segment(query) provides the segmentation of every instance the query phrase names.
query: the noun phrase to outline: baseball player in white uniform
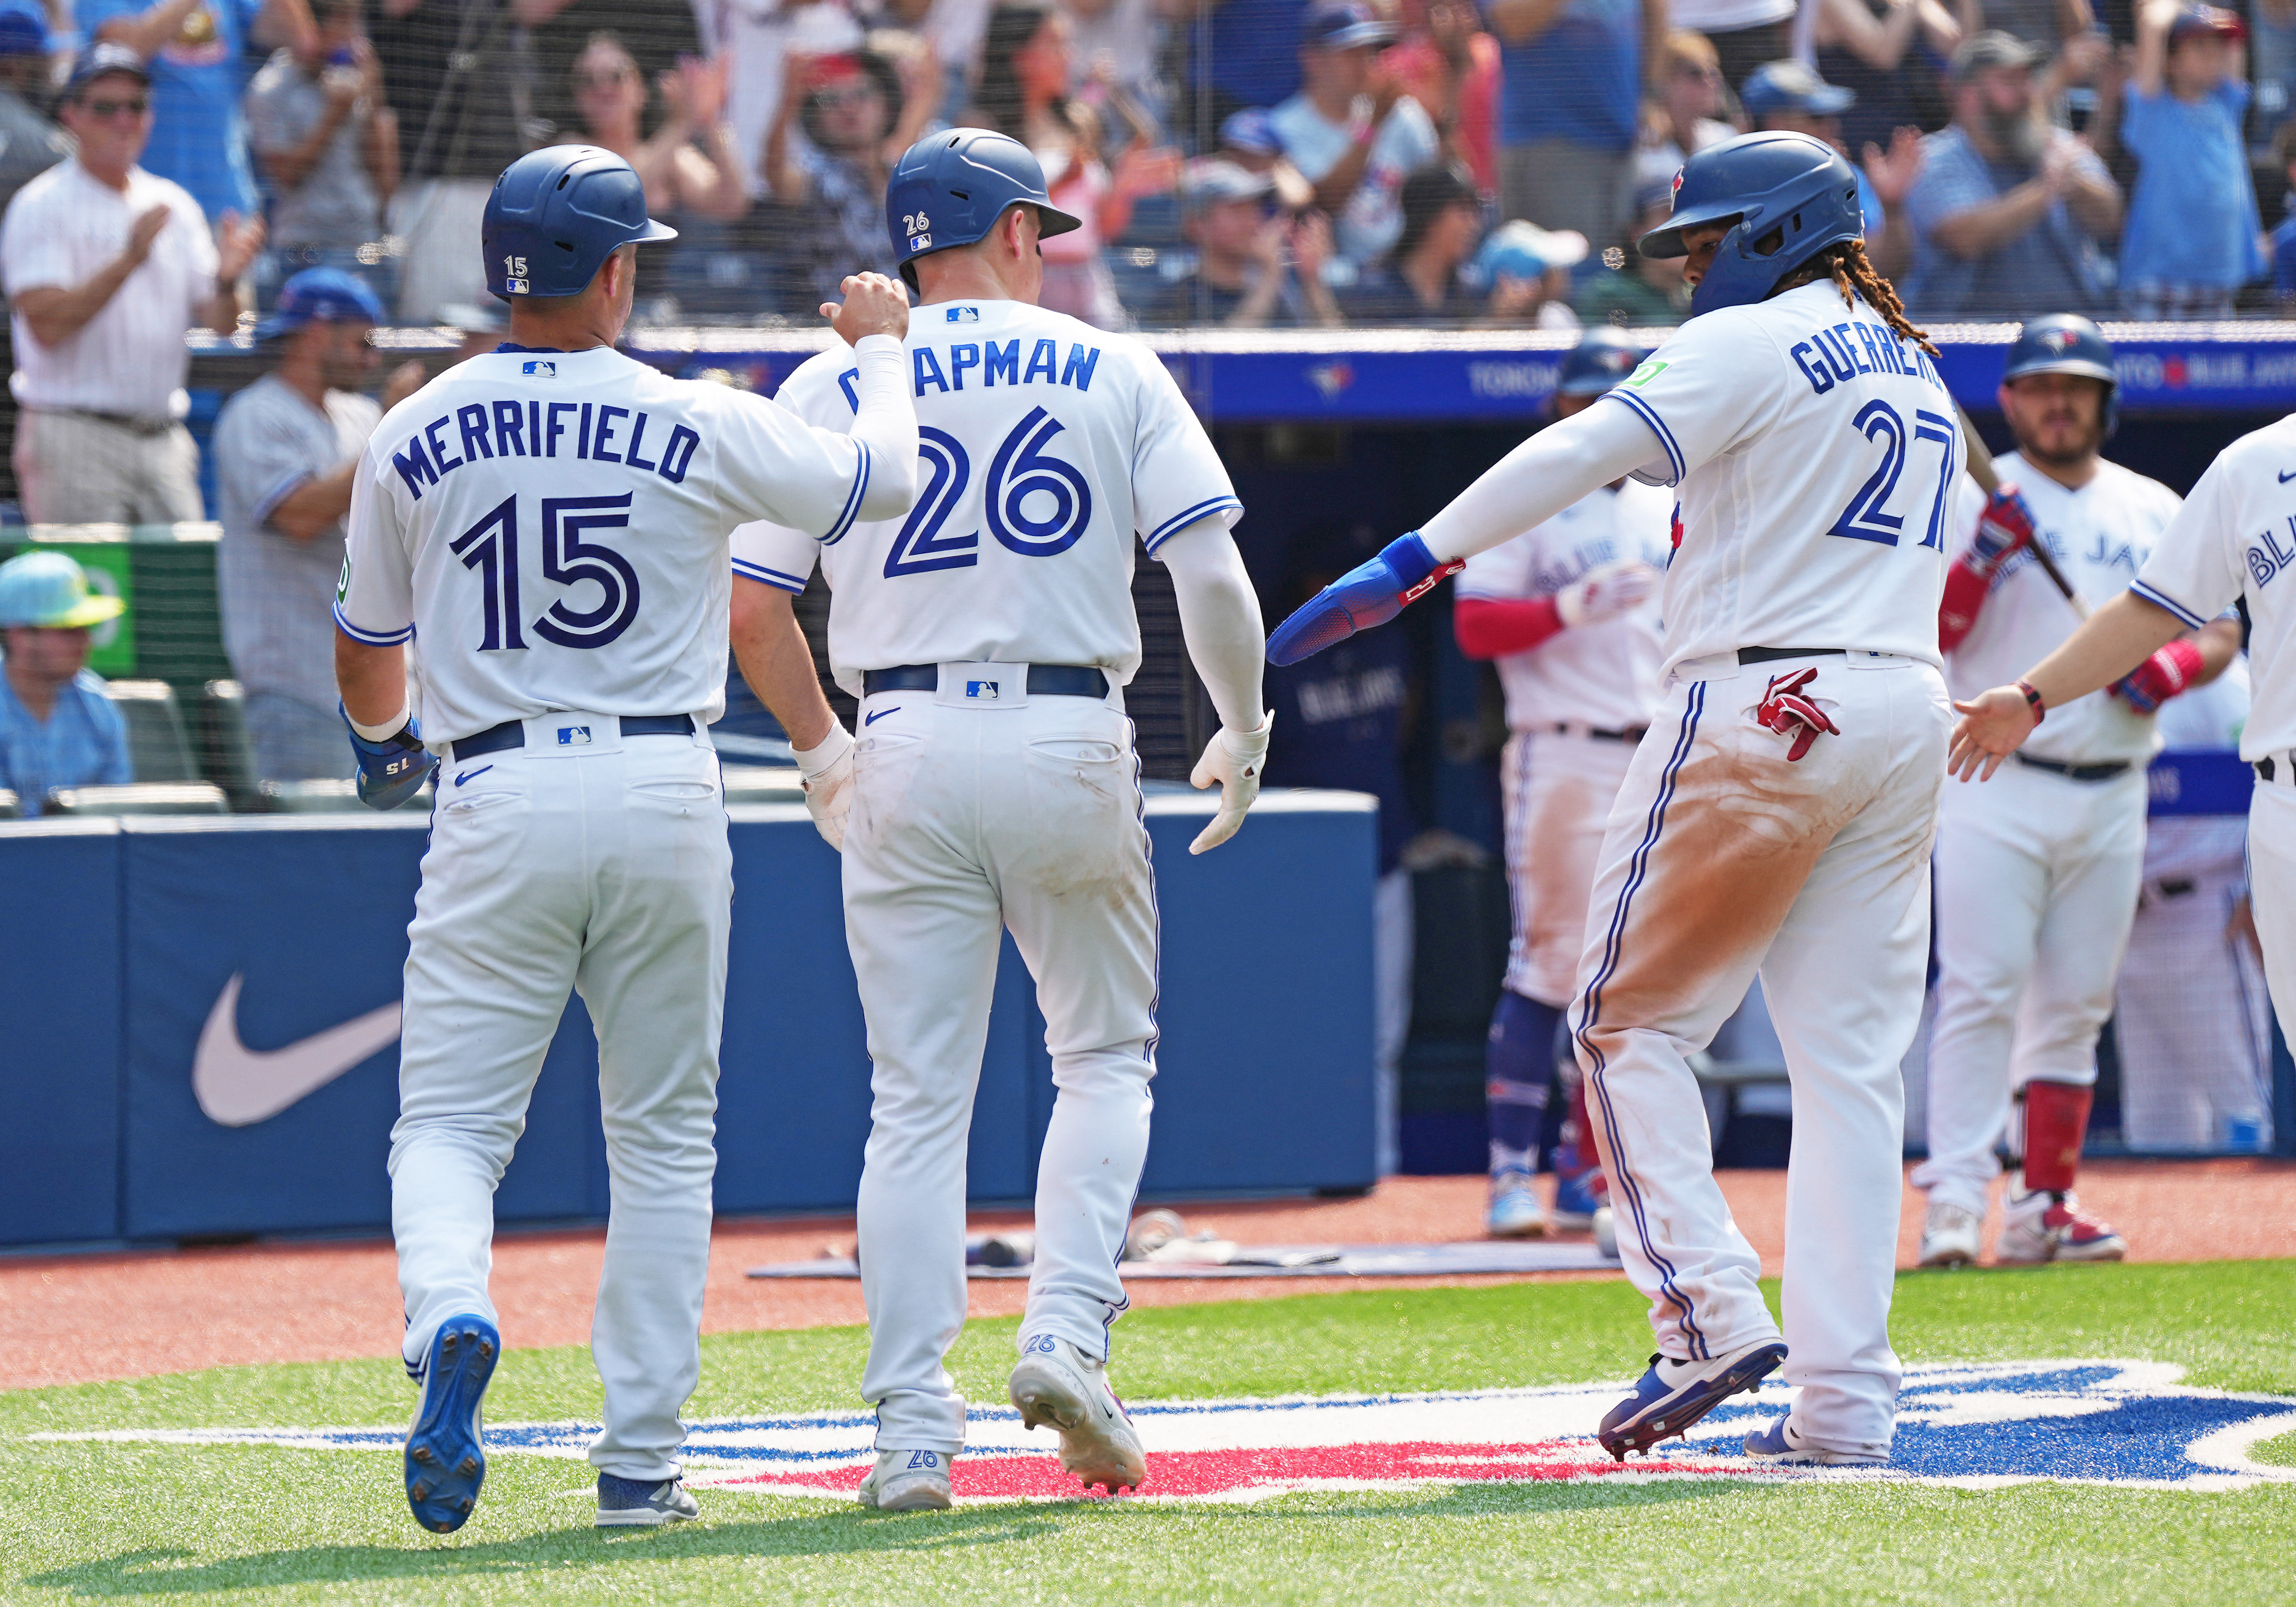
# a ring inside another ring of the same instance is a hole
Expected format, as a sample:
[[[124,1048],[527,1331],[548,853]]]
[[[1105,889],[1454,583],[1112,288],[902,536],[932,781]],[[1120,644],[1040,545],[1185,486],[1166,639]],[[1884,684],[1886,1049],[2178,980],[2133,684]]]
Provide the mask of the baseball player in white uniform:
[[[2259,1148],[2273,1136],[2268,1007],[2249,902],[2246,816],[2243,814],[2154,814],[2149,819],[2137,908],[2116,988],[2114,1028],[2120,1068],[2121,1131],[2128,1148],[2142,1152]],[[2251,702],[2246,659],[2235,656],[2221,676],[2163,707],[2156,723],[2187,802],[2198,802],[2188,787],[2194,765],[2218,754],[2234,759]]]
[[[1272,723],[1260,702],[1261,618],[1227,528],[1242,509],[1207,436],[1160,361],[1143,346],[1037,307],[1040,237],[1078,226],[1050,203],[1036,158],[1005,135],[964,128],[931,136],[905,153],[888,188],[888,223],[906,274],[921,291],[905,359],[920,422],[922,493],[907,519],[864,518],[846,530],[774,519],[735,532],[736,635],[753,687],[790,730],[824,835],[841,847],[848,935],[867,1021],[874,1103],[858,1204],[859,1257],[872,1336],[862,1394],[878,1408],[877,1458],[858,1498],[884,1511],[948,1506],[950,1461],[964,1445],[966,1406],[942,1363],[967,1310],[964,1250],[967,1137],[1002,931],[1009,930],[1036,982],[1057,1093],[1039,1163],[1033,1271],[1009,1395],[1027,1423],[1058,1429],[1062,1466],[1089,1487],[1137,1488],[1145,1472],[1140,1443],[1106,1378],[1110,1326],[1128,1304],[1117,1267],[1147,1144],[1154,1058],[1158,924],[1132,736],[1121,696],[1142,656],[1129,586],[1136,538],[1171,571],[1190,654],[1224,723],[1194,773],[1198,786],[1222,785],[1221,810],[1191,847],[1201,853],[1233,834],[1256,793]],[[861,700],[857,734],[831,721],[789,607],[818,562],[833,591],[828,645],[835,679]],[[833,430],[852,425],[852,355],[834,347],[793,373],[776,398],[797,417]]]
[[[1951,771],[1964,781],[1993,778],[2005,759],[2067,705],[2119,679],[2189,630],[2200,630],[2238,601],[2245,603],[2250,626],[2247,656],[2254,696],[2238,750],[2259,777],[2250,805],[2248,849],[2254,918],[2269,993],[2284,1036],[2296,1037],[2296,644],[2295,590],[2278,585],[2296,562],[2296,416],[2242,437],[2220,453],[2200,480],[2128,586],[2020,678],[1961,702],[1950,752]]]
[[[2125,682],[2062,708],[1993,787],[1951,790],[1942,806],[1935,865],[1939,997],[1928,1054],[1927,1158],[1912,1180],[1930,1193],[1919,1260],[1926,1267],[1974,1263],[2005,1133],[2022,1159],[2009,1184],[1993,1255],[1999,1263],[2120,1259],[2126,1249],[2119,1233],[2083,1213],[2073,1190],[2096,1073],[2095,1052],[2136,910],[2145,844],[2145,766],[2160,743],[2152,715],[2165,701],[2218,675],[2239,649],[2238,624],[2220,621],[2164,647]],[[2070,634],[2081,618],[2035,560],[2034,543],[2043,543],[2083,602],[2093,608],[2125,589],[2181,504],[2172,490],[2098,455],[2114,420],[2112,350],[2088,319],[2061,314],[2030,321],[2009,350],[1998,398],[2020,449],[1996,461],[2004,492],[1972,513],[1946,585],[1939,627],[1950,691],[1967,696],[2011,678]],[[2023,1119],[2011,1133],[2013,1088]]]
[[[730,857],[717,758],[706,731],[723,706],[731,529],[761,516],[832,539],[863,519],[898,517],[911,503],[917,439],[898,341],[908,316],[899,288],[880,276],[852,280],[835,326],[857,344],[857,419],[832,432],[727,388],[671,380],[612,349],[630,310],[637,242],[674,236],[646,218],[642,182],[619,156],[578,145],[536,152],[506,168],[488,203],[483,231],[490,287],[512,303],[512,341],[450,369],[385,415],[357,466],[336,608],[338,676],[367,802],[389,808],[413,793],[437,764],[438,797],[406,963],[400,1114],[389,1156],[408,1363],[423,1392],[405,1449],[408,1501],[425,1529],[451,1532],[469,1519],[485,1474],[480,1404],[502,1345],[488,1286],[493,1193],[522,1128],[529,1095],[572,988],[595,1021],[611,1205],[592,1343],[604,1392],[603,1429],[593,1445],[600,1527],[657,1524],[696,1513],[679,1480],[680,1408],[693,1388],[710,1222],[715,1098],[731,897]],[[408,642],[423,706],[408,704]]]
[[[1487,1088],[1490,1180],[1485,1228],[1494,1237],[1531,1237],[1546,1232],[1550,1218],[1531,1181],[1557,1071],[1556,1046],[1563,1012],[1571,999],[1605,822],[1656,703],[1660,642],[1657,593],[1670,551],[1672,495],[1623,476],[1524,533],[1471,557],[1455,586],[1454,629],[1467,657],[1496,660],[1510,734],[1500,761],[1506,861],[1513,920],[1508,966],[1487,1042]],[[1573,1058],[1559,1078],[1573,1106],[1553,1164],[1557,1176],[1553,1226],[1583,1231],[1599,1208],[1602,1174],[1584,1133],[1584,1087]],[[1596,331],[1569,355],[1557,376],[1556,416],[1573,417],[1631,373],[1644,354],[1614,331]]]
[[[1742,135],[1696,153],[1681,170],[1671,218],[1640,242],[1645,253],[1686,255],[1693,316],[1602,404],[1533,436],[1439,513],[1279,627],[1270,654],[1282,662],[1386,618],[1469,553],[1496,545],[1625,473],[1678,488],[1680,537],[1663,586],[1664,690],[1607,824],[1570,1019],[1628,1275],[1650,1299],[1660,1352],[1635,1392],[1603,1418],[1598,1439],[1619,1457],[1677,1433],[1783,1364],[1800,1393],[1785,1416],[1746,1440],[1748,1454],[1774,1461],[1871,1463],[1889,1455],[1900,1368],[1886,1332],[1899,1210],[1903,1058],[1921,1015],[1928,943],[1929,861],[1949,718],[1934,623],[1961,446],[1950,398],[1921,336],[1864,255],[1855,171],[1807,135]],[[1710,1133],[1687,1055],[1708,1042],[1759,973],[1793,1083],[1783,1337],[1758,1288],[1759,1267],[1712,1176]]]

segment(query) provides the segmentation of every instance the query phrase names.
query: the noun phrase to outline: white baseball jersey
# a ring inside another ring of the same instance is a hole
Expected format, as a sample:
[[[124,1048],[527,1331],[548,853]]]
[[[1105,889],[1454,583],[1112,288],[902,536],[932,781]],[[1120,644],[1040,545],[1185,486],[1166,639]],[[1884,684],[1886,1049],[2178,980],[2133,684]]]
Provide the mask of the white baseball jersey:
[[[2251,624],[2250,660],[2254,701],[2240,741],[2241,756],[2251,762],[2296,749],[2296,641],[2292,641],[2294,586],[2273,588],[2296,564],[2296,493],[2287,483],[2296,477],[2296,416],[2243,437],[2217,455],[2140,569],[2131,590],[2196,628],[2245,597]]]
[[[2012,453],[1996,460],[2000,480],[2017,486],[2033,511],[2038,532],[2074,587],[2093,610],[2128,588],[2182,504],[2169,488],[2111,462],[2099,462],[2097,474],[2084,487],[2070,490]],[[2055,649],[2079,625],[2079,618],[2030,553],[2021,552],[2003,565],[1970,633],[1948,657],[1948,685],[1957,699],[2013,682]],[[2154,721],[2103,690],[2052,709],[2022,750],[2035,757],[2065,763],[2144,762],[2160,745]],[[1954,553],[1957,561],[1974,539],[1983,502],[1969,498]]]
[[[972,662],[1098,665],[1120,686],[1136,671],[1142,652],[1130,590],[1136,530],[1151,553],[1172,534],[1205,517],[1232,524],[1242,508],[1205,431],[1159,358],[1140,343],[1023,302],[934,303],[914,311],[906,343],[920,430],[920,493],[907,517],[841,528],[782,518],[742,526],[733,535],[734,571],[788,591],[802,591],[817,559],[837,597],[827,639],[837,683],[857,696],[863,671],[909,664]],[[808,362],[787,380],[775,399],[795,417],[832,431],[849,428],[855,411],[852,353],[839,344]]]
[[[567,354],[516,350],[484,355],[453,367],[388,414],[371,439],[357,472],[334,619],[351,639],[377,645],[409,641],[423,693],[423,735],[433,749],[506,721],[560,709],[631,716],[722,713],[728,642],[727,533],[760,512],[832,542],[850,530],[868,487],[873,455],[849,437],[811,430],[766,399],[720,386],[674,380],[609,348]]]
[[[1642,606],[1616,619],[1559,632],[1529,651],[1497,659],[1510,730],[1525,731],[1576,722],[1600,729],[1626,730],[1648,725],[1659,680],[1661,629],[1656,595]],[[1669,560],[1672,498],[1661,490],[1628,480],[1615,488],[1601,488],[1542,524],[1470,558],[1455,585],[1457,597],[1508,600],[1549,599],[1602,563],[1634,558],[1662,570]]]
[[[1633,408],[1658,436],[1665,453],[1663,482],[1679,487],[1681,537],[1664,588],[1665,667],[1751,646],[1858,649],[1940,663],[1935,624],[1951,516],[1948,502],[1963,450],[1953,400],[1928,355],[1898,339],[1877,313],[1824,281],[1692,319],[1604,399]]]

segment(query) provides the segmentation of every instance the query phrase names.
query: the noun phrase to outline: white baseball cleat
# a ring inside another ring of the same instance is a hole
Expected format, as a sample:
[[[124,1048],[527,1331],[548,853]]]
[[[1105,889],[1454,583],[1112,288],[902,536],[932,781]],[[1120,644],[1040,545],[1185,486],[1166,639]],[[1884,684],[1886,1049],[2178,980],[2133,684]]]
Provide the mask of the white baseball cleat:
[[[1975,1264],[1979,1258],[1983,1221],[1982,1213],[1948,1203],[1933,1202],[1927,1208],[1917,1264],[1923,1268],[1948,1268]]]
[[[2002,1226],[1995,1242],[1995,1260],[2003,1265],[2034,1264],[2054,1261],[2119,1261],[2126,1257],[2126,1242],[2112,1227],[2083,1215],[2077,1196],[2069,1191],[2060,1199],[2042,1190],[2012,1196],[2005,1205]]]
[[[1543,1237],[1550,1228],[1546,1209],[1533,1188],[1530,1177],[1522,1172],[1505,1172],[1493,1178],[1487,1215],[1487,1234],[1491,1238],[1508,1239]]]
[[[1104,1363],[1070,1342],[1040,1334],[1029,1341],[1010,1380],[1010,1398],[1029,1430],[1049,1422],[1061,1435],[1060,1462],[1063,1471],[1078,1477],[1087,1489],[1098,1485],[1112,1495],[1124,1488],[1138,1489],[1145,1476],[1144,1455],[1137,1435],[1107,1380]]]
[[[889,1513],[950,1509],[952,1503],[950,1471],[953,1458],[947,1454],[923,1449],[880,1450],[875,1464],[857,1490],[857,1499],[861,1505]]]

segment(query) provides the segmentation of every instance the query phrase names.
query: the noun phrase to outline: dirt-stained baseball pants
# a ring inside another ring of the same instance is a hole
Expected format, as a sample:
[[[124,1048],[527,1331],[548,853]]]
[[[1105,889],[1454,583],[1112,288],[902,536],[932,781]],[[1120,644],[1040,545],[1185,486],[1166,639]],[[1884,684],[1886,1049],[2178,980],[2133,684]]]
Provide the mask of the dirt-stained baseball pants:
[[[1611,1180],[1619,1246],[1628,1274],[1648,1298],[1660,1351],[1681,1359],[1713,1357],[1779,1334],[1757,1284],[1760,1268],[1712,1176],[1710,1129],[1687,1054],[1707,1045],[1759,972],[1792,1079],[1794,1127],[1788,1179],[1784,1326],[1796,1425],[1808,1444],[1868,1454],[1889,1449],[1901,1369],[1886,1332],[1899,1218],[1903,1093],[1899,1065],[1921,1017],[1928,939],[1930,856],[1951,711],[1936,668],[1897,655],[1839,652],[1741,666],[1733,654],[1689,662],[1677,668],[1609,818],[1571,1021],[1598,1145]],[[1841,728],[1789,763],[1789,740],[1755,721],[1771,676],[1817,668],[1808,693]]]

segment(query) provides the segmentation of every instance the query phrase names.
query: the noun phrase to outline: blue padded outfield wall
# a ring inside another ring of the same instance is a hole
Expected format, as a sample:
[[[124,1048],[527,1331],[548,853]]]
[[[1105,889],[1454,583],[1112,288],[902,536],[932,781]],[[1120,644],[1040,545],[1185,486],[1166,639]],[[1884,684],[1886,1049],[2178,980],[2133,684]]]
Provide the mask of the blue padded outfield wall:
[[[259,1234],[388,1231],[388,1133],[396,1111],[396,1039],[266,1119],[226,1126],[204,1109],[193,1070],[236,1038],[258,1058],[396,1004],[427,822],[414,816],[164,817],[0,824],[0,1007],[11,1026],[1,1052],[0,1245],[170,1240]],[[1148,807],[1163,929],[1156,1111],[1144,1192],[1164,1194],[1360,1188],[1373,1182],[1370,994],[1375,814],[1367,797],[1268,792],[1241,834],[1212,856],[1185,852],[1211,805],[1199,795],[1152,792]],[[721,1213],[851,1209],[868,1120],[868,1061],[838,898],[838,861],[796,805],[734,810],[735,906],[722,1058],[716,1205]],[[571,1001],[537,1083],[526,1132],[497,1198],[504,1224],[596,1219],[608,1205],[592,1030],[578,999]],[[970,1192],[980,1201],[1026,1198],[1054,1094],[1032,986],[1007,940],[973,1125]],[[234,977],[241,980],[235,1013],[218,1008]]]

